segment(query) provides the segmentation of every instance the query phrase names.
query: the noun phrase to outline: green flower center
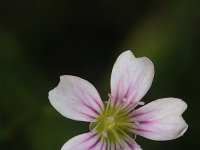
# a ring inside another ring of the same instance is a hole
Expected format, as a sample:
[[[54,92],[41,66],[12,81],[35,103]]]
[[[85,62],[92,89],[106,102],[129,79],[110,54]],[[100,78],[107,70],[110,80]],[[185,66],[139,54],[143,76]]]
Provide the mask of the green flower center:
[[[106,104],[106,107],[99,116],[95,122],[90,123],[90,130],[95,132],[104,140],[109,140],[109,143],[111,143],[119,142],[123,139],[127,138],[128,134],[131,132],[131,128],[133,124],[131,121],[129,113],[130,111],[126,109],[123,107],[126,102],[121,101],[123,102],[122,103],[116,106],[114,106],[110,105],[110,101],[109,100]]]
[[[114,117],[106,117],[101,119],[102,121],[101,128],[107,130],[109,130],[114,129],[114,128],[116,124],[115,125],[115,121]]]

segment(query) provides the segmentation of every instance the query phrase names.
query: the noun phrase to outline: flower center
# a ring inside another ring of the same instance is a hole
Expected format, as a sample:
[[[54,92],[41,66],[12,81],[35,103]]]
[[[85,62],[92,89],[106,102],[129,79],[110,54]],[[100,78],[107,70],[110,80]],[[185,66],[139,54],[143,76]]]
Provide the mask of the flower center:
[[[131,119],[129,113],[130,111],[124,107],[124,106],[126,102],[123,101],[122,100],[120,104],[114,106],[110,104],[110,101],[108,101],[105,108],[99,116],[95,122],[90,123],[90,130],[95,132],[103,139],[109,140],[110,143],[122,141],[120,140],[128,137],[128,135],[131,131],[132,124]]]
[[[110,130],[114,128],[115,126],[115,122],[114,117],[107,117],[102,120],[102,122],[103,120],[102,125],[105,130]]]

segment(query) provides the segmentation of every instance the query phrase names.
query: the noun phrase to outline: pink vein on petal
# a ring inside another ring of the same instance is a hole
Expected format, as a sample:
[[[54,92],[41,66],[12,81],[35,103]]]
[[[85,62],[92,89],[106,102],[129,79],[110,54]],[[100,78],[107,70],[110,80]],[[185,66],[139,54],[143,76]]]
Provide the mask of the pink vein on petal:
[[[91,110],[93,112],[98,115],[99,115],[99,112],[87,104],[82,100],[81,103]]]
[[[79,113],[86,116],[90,119],[91,119],[95,120],[96,118],[90,115],[83,112],[78,111]]]
[[[97,98],[92,95],[91,94],[90,92],[89,95],[93,100],[94,98],[94,100],[96,103],[101,109],[102,111],[102,106],[98,100],[97,102]]]
[[[100,138],[98,138],[95,143],[92,144],[88,149],[90,150],[93,150],[95,146],[100,142]],[[103,144],[101,145],[101,148]],[[103,143],[103,142],[102,142]]]
[[[87,138],[80,143],[83,143],[87,141],[97,135],[94,133],[90,133],[93,135],[91,135]]]
[[[147,114],[153,112],[152,110],[148,110],[150,111],[142,112],[141,112],[136,113],[138,112],[135,113],[134,111],[130,117],[136,117]],[[137,111],[137,110],[136,109],[136,111]]]

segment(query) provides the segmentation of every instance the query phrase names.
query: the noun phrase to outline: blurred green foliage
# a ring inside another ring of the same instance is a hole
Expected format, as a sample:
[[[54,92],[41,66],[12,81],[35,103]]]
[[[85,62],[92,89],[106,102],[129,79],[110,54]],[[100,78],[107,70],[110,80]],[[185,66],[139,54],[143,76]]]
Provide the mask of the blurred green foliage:
[[[153,1],[137,0],[113,1],[90,1],[56,0],[46,1],[32,0],[28,1],[22,0],[18,1],[10,0],[6,1],[2,0],[0,7],[0,101],[0,150],[24,149],[35,150],[58,150],[67,140],[76,135],[83,133],[88,132],[88,123],[73,121],[63,117],[51,106],[48,100],[48,92],[58,84],[59,76],[63,74],[67,74],[76,75],[86,79],[96,86],[105,101],[107,98],[107,94],[110,90],[109,83],[112,66],[118,55],[124,50],[131,49],[137,57],[145,56],[150,58],[153,62],[155,66],[155,77],[152,87],[144,99],[146,103],[155,99],[165,97],[177,97],[185,100],[188,104],[188,109],[183,115],[189,125],[187,133],[182,137],[176,140],[164,142],[152,141],[139,137],[135,140],[141,145],[143,149],[153,150],[158,149],[199,149],[200,122],[199,118],[200,94],[200,32],[199,28],[200,16],[200,9],[198,1],[183,0]]]

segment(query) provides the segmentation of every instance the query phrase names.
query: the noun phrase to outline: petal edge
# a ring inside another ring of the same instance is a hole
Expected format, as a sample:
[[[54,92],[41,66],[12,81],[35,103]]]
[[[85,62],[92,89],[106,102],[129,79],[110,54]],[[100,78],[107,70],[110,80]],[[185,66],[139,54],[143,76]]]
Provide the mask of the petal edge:
[[[99,95],[97,91],[93,85],[87,81],[75,76],[65,75],[60,77],[60,81],[58,85],[58,86],[49,92],[49,98],[50,102],[58,112],[59,112],[64,116],[71,119],[76,120],[89,122],[93,120],[98,117],[98,115],[101,111],[103,108],[103,104]]]
[[[187,104],[183,101],[179,99],[175,98],[162,98],[164,99],[159,99],[148,104],[134,111],[132,115],[133,115],[133,120],[137,122],[137,123],[138,124],[133,127],[133,132],[136,134],[140,135],[149,139],[160,141],[166,140],[170,140],[175,139],[183,135],[186,131],[188,127],[187,123],[184,120],[181,115],[186,110],[187,106]]]
[[[123,99],[124,97],[128,102],[129,103],[138,103],[147,92],[149,89],[152,83],[154,75],[154,66],[150,59],[149,59],[145,57],[136,58],[132,53],[130,50],[128,50],[119,55],[113,67],[111,77],[111,94],[113,97],[113,103],[115,103]]]

